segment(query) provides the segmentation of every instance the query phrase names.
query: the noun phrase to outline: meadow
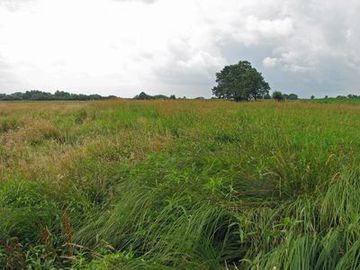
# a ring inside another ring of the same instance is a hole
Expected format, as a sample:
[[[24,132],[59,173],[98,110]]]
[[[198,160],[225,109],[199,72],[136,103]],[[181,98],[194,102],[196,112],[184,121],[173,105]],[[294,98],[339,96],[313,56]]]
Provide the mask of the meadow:
[[[283,102],[265,101],[239,103],[214,100],[185,100],[151,101],[108,100],[79,102],[1,102],[0,108],[0,269],[245,269],[360,269],[360,105],[337,103],[322,104],[315,101],[295,101]]]

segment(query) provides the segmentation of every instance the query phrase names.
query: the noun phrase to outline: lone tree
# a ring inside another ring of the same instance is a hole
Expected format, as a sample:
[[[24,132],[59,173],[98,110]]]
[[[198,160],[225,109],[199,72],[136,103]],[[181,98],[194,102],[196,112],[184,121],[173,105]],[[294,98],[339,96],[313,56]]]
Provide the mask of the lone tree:
[[[270,88],[269,84],[265,81],[261,73],[260,73],[254,68],[251,65],[248,61],[241,61],[237,64],[233,65],[225,66],[220,72],[216,73],[216,79],[217,85],[212,90],[213,94],[219,98],[223,98],[238,101],[264,98],[269,92]]]

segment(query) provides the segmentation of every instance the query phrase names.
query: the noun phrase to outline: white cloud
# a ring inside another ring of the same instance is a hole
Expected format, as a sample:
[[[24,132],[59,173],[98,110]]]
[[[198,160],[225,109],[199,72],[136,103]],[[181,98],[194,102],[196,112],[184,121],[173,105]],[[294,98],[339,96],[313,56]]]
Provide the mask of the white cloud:
[[[31,2],[36,1],[34,0],[0,0],[0,8],[2,7],[6,8],[10,11],[15,11],[22,7],[23,5],[28,4]]]
[[[137,2],[141,2],[151,4],[157,1],[158,0],[114,0],[112,1],[127,2],[133,2],[133,3]]]
[[[8,91],[23,90],[35,88],[53,91],[59,89],[126,96],[132,96],[141,90],[160,92],[191,96],[210,95],[214,79],[214,73],[226,64],[248,59],[263,72],[270,85],[277,89],[286,89],[297,87],[299,94],[308,95],[315,89],[321,94],[326,91],[339,93],[344,89],[358,90],[360,55],[358,48],[360,44],[360,20],[356,12],[360,7],[360,3],[354,0],[343,3],[333,0],[301,1],[271,0],[267,1],[255,0],[197,0],[155,0],[0,0],[0,88]]]
[[[263,66],[267,68],[281,67],[283,71],[299,72],[303,72],[310,71],[314,69],[315,64],[312,60],[308,59],[300,53],[297,53],[293,51],[289,51],[291,52],[285,52],[280,54],[279,58],[273,57],[267,57],[263,59]]]
[[[264,67],[269,67],[271,68],[277,66],[279,61],[277,58],[267,57],[263,59],[263,63],[262,61]]]
[[[291,19],[287,17],[280,19],[268,20],[270,19],[260,19],[252,15],[246,18],[245,29],[244,33],[247,35],[249,40],[246,40],[246,38],[240,34],[238,39],[243,42],[249,46],[257,43],[266,39],[283,38],[289,36],[293,30],[293,24]]]

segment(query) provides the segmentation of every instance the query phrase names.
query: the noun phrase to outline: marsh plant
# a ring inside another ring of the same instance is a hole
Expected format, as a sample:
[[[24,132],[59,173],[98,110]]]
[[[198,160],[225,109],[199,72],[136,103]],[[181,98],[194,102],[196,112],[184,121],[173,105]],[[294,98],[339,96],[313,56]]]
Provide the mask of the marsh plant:
[[[360,265],[360,169],[360,110],[358,106],[344,103],[321,104],[314,101],[298,101],[280,102],[270,101],[237,103],[218,100],[134,101],[110,100],[90,102],[1,103],[0,136],[0,266],[4,269],[282,269],[358,269]]]

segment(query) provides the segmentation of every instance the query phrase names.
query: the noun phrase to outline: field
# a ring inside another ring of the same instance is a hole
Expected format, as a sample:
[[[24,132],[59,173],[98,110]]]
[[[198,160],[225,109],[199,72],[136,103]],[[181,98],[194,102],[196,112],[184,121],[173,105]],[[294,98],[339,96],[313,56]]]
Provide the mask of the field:
[[[144,101],[111,100],[88,102],[28,102],[0,103],[0,269],[245,269],[360,269],[360,105],[340,103],[322,104],[314,102],[254,102],[240,103],[208,100]]]

